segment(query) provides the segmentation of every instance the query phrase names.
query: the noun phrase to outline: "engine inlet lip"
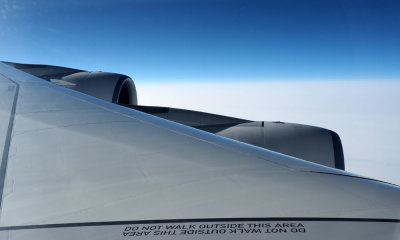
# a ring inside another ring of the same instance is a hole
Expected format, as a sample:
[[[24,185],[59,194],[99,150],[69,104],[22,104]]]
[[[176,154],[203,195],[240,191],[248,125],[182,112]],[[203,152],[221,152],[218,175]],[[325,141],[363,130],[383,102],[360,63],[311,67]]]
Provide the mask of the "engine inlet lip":
[[[137,100],[136,89],[133,80],[127,76],[123,75],[118,79],[113,94],[112,101],[113,103],[124,104],[137,105]]]

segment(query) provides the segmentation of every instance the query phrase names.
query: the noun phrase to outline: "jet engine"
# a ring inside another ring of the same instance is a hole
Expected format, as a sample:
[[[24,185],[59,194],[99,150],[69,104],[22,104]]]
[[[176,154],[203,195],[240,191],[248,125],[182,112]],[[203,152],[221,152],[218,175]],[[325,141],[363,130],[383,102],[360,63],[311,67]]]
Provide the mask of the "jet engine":
[[[252,121],[213,114],[189,110],[163,107],[132,105],[125,105],[125,106],[163,118],[218,135],[260,147],[319,164],[343,170],[345,169],[343,151],[340,138],[337,133],[330,130],[318,127],[300,124],[279,122],[257,121]]]
[[[87,71],[76,69],[49,65],[29,64],[21,64],[19,63],[3,62],[23,71],[59,85],[111,102],[119,104],[124,104],[137,105],[137,95],[135,85],[132,79],[125,75],[120,74],[95,71]]]

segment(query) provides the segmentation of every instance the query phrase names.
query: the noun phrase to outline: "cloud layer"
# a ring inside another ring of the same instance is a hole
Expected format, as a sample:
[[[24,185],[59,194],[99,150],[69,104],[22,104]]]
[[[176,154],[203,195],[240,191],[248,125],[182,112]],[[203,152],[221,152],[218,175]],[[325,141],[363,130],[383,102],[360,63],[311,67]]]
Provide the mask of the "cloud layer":
[[[267,82],[209,83],[169,83],[143,84],[137,85],[139,104],[145,105],[166,106],[203,111],[253,120],[279,121],[298,123],[319,126],[336,131],[341,137],[345,154],[346,170],[354,173],[400,185],[400,131],[400,81],[367,81],[301,81]]]

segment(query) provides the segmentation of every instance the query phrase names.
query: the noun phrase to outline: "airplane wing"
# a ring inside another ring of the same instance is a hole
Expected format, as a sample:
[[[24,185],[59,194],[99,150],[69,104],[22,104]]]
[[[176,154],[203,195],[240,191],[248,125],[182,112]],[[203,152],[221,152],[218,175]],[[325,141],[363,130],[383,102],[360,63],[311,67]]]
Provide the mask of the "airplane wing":
[[[38,64],[25,64],[10,62],[4,62],[4,63],[45,80],[104,100],[153,115],[159,117],[222,136],[253,145],[330,167],[345,170],[343,151],[340,137],[333,131],[313,126],[289,123],[261,121],[254,121],[190,110],[165,107],[138,105],[137,93],[134,82],[130,77],[120,74],[96,71],[88,71],[77,69],[57,66]]]
[[[0,62],[0,147],[2,154],[0,169],[0,239],[100,239],[271,239],[400,239],[400,187],[384,183],[235,141],[108,102],[67,88],[61,87],[4,64]]]

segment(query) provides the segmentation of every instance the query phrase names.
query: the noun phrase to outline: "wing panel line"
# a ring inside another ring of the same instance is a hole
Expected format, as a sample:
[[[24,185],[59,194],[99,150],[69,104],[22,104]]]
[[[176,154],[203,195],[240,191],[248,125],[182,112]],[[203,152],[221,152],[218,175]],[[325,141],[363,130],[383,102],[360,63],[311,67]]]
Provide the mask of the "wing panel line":
[[[4,146],[2,159],[0,169],[0,215],[1,217],[2,207],[3,193],[6,173],[9,155],[10,146],[11,142],[11,138],[13,129],[17,102],[18,98],[19,88],[19,84],[0,73],[0,75],[7,79],[11,82],[15,84],[15,90],[13,104],[12,109],[10,115],[9,125],[8,126],[7,133]]]
[[[0,227],[0,231],[18,230],[35,229],[65,228],[76,227],[103,226],[122,225],[145,224],[160,224],[183,223],[195,223],[218,222],[244,222],[267,221],[293,221],[316,222],[371,222],[394,223],[400,223],[400,219],[391,219],[369,218],[331,218],[297,217],[271,217],[267,218],[212,218],[190,219],[176,219],[154,220],[121,221],[92,222],[66,223],[53,224],[33,225],[8,226]]]

